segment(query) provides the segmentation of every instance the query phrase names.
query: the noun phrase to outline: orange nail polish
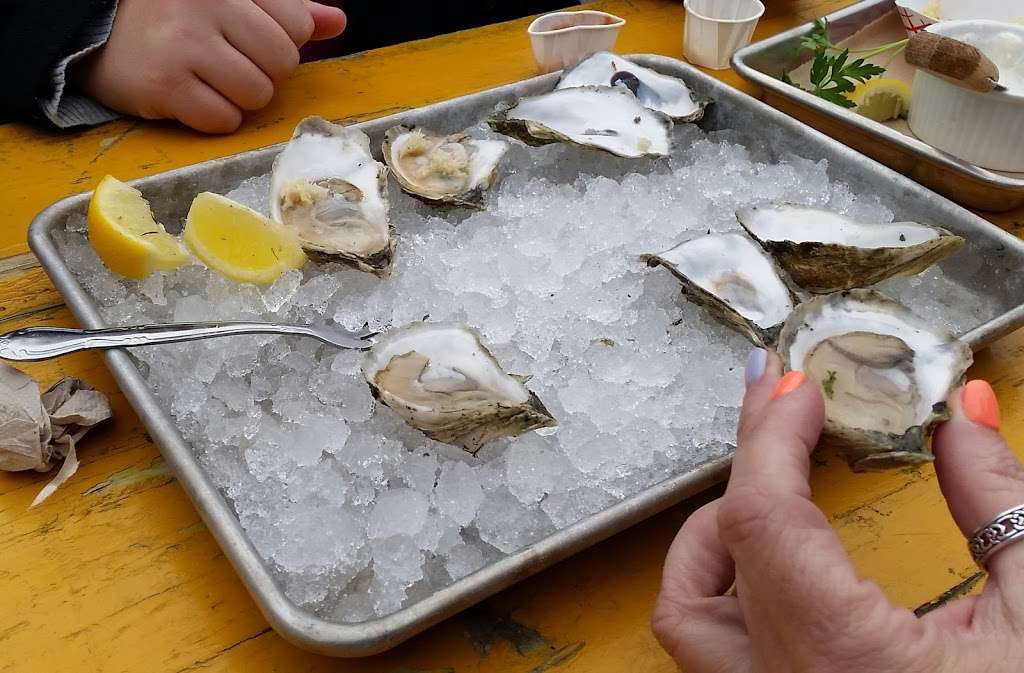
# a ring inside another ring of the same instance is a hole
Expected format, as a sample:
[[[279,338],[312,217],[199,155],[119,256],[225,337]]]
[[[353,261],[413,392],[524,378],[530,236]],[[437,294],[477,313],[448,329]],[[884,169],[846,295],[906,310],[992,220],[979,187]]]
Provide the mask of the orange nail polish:
[[[963,411],[968,418],[974,422],[994,430],[998,431],[1001,423],[1000,412],[997,399],[991,386],[985,380],[972,380],[966,384],[961,397]]]
[[[806,377],[801,371],[790,371],[781,378],[776,385],[770,398],[774,400],[792,392],[801,386],[806,381]]]

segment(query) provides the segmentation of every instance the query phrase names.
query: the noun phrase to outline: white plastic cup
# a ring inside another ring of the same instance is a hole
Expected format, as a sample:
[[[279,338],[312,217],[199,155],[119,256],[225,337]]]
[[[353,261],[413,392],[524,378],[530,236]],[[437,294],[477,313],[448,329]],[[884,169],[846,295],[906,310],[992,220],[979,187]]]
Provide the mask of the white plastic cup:
[[[725,69],[730,67],[730,59],[735,52],[749,43],[759,19],[765,11],[765,5],[759,0],[684,0],[685,15],[684,56],[693,64],[714,69]]]
[[[550,13],[539,17],[530,24],[528,31],[538,72],[544,74],[569,67],[598,52],[612,50],[619,34],[626,21],[620,17],[604,12],[593,10],[579,10]]]

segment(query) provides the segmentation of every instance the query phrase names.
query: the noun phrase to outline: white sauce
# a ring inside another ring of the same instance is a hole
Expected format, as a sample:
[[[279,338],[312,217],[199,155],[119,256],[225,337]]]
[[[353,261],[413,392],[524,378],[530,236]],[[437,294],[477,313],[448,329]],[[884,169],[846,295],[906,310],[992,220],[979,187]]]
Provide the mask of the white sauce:
[[[1011,93],[1024,94],[1024,38],[1015,32],[1003,31],[992,35],[982,36],[972,32],[964,34],[957,39],[976,47],[995,64],[999,71],[999,83],[1006,87]]]

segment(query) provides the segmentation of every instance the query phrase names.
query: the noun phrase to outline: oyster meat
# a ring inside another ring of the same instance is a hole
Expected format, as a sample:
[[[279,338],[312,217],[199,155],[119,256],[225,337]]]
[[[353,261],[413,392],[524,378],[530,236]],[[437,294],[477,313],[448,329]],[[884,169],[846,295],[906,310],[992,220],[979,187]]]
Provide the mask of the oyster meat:
[[[270,201],[272,218],[295,230],[307,251],[336,257],[366,271],[385,276],[389,273],[395,246],[389,221],[386,188],[387,167],[372,158],[368,136],[360,131],[339,126],[316,117],[309,117],[299,124],[290,142],[275,160],[272,174]]]
[[[963,239],[942,228],[914,222],[899,222],[880,224],[861,223],[825,209],[791,204],[770,204],[743,209],[737,212],[737,219],[750,235],[775,257],[796,284],[810,292],[818,294],[869,286],[891,277],[914,275],[957,251],[963,243]]]
[[[483,444],[500,437],[515,436],[534,429],[558,425],[538,397],[524,386],[525,378],[507,374],[481,342],[477,333],[469,327],[456,324],[415,323],[408,326],[385,333],[365,356],[362,371],[375,398],[393,409],[409,423],[434,440],[463,447],[467,451],[475,454]]]
[[[677,122],[693,122],[702,118],[709,100],[695,96],[686,83],[682,80],[636,64],[625,58],[608,52],[598,52],[564,72],[556,88],[561,89],[591,85],[602,86],[621,86],[632,92],[644,107],[664,113]]]
[[[641,257],[651,266],[663,265],[682,282],[684,293],[688,299],[709,309],[717,317],[746,336],[757,345],[770,345],[774,343],[783,323],[795,305],[794,297],[772,260],[752,240],[740,233],[722,233],[706,235],[686,241],[667,251]]]
[[[483,208],[483,193],[495,183],[498,163],[509,146],[502,141],[474,139],[462,133],[445,136],[424,129],[395,126],[386,132],[382,148],[384,159],[396,180],[404,191],[425,201]]]
[[[933,328],[902,305],[872,290],[852,290],[813,298],[796,308],[781,330],[777,349],[787,369],[802,370],[809,380],[822,388],[825,405],[824,443],[837,447],[855,471],[876,470],[919,464],[934,460],[928,442],[937,423],[950,417],[945,402],[952,389],[961,383],[974,358],[968,345],[944,331]]]
[[[672,127],[672,120],[662,113],[645,108],[631,92],[619,87],[597,86],[585,86],[555,90],[538,96],[521,98],[512,106],[500,106],[488,120],[488,124],[496,131],[516,138],[530,145],[538,146],[554,142],[564,142],[603,150],[622,157],[631,158],[668,156],[670,149],[669,132]]]

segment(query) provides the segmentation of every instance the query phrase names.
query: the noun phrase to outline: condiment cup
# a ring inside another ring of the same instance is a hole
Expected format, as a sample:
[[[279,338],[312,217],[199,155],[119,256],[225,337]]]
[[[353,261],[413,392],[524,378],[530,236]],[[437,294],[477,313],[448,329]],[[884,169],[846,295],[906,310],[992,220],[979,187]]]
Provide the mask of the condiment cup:
[[[1024,172],[1024,91],[1017,89],[981,93],[963,88],[922,70],[917,70],[913,82],[909,118],[910,128],[918,138],[932,146],[978,166],[994,170]],[[985,20],[947,21],[929,26],[928,31],[958,39],[972,33],[984,37],[1009,31],[1024,38],[1024,26]]]
[[[684,0],[685,20],[684,53],[687,60],[694,64],[714,69],[724,69],[730,67],[730,59],[735,52],[749,43],[759,19],[766,9],[761,0]]]
[[[539,17],[530,24],[528,31],[538,71],[542,74],[559,70],[576,64],[594,53],[612,50],[625,20],[612,14],[593,10],[551,12]]]

